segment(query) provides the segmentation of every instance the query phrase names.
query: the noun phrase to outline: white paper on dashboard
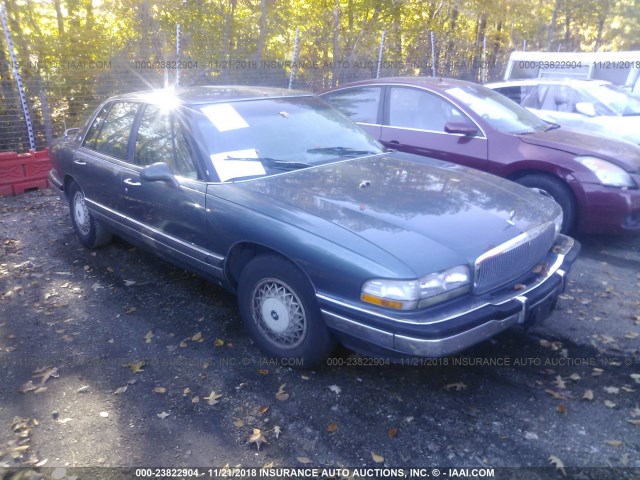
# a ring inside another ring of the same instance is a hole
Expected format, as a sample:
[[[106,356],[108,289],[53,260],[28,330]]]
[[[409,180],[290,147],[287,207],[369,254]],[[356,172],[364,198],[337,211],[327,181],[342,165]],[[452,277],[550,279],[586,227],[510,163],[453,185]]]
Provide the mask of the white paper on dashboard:
[[[249,127],[248,123],[245,120],[235,109],[232,105],[226,104],[213,104],[201,108],[202,113],[210,120],[219,132],[224,132]]]
[[[261,162],[257,158],[257,151],[254,149],[241,150],[225,152],[209,155],[219,177],[222,182],[232,178],[267,174]],[[230,160],[229,158],[256,158],[256,161],[244,160]]]

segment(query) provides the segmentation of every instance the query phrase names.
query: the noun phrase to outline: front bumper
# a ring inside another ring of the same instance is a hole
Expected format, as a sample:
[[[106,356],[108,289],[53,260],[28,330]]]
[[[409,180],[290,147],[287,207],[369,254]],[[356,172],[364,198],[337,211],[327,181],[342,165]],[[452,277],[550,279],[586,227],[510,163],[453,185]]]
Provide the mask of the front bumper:
[[[538,273],[532,272],[523,278],[518,290],[510,287],[478,297],[469,296],[447,302],[443,305],[413,312],[398,312],[342,301],[321,293],[317,295],[323,317],[328,327],[345,346],[362,353],[390,358],[401,358],[409,356],[436,357],[451,355],[483,341],[515,325],[529,325],[548,316],[555,306],[558,296],[566,287],[567,275],[580,250],[580,244],[572,238],[561,235]]]
[[[620,189],[594,184],[581,184],[582,207],[579,213],[580,220],[579,231],[583,233],[612,235],[613,234],[640,234],[640,189]],[[631,178],[640,186],[640,175],[633,174]]]

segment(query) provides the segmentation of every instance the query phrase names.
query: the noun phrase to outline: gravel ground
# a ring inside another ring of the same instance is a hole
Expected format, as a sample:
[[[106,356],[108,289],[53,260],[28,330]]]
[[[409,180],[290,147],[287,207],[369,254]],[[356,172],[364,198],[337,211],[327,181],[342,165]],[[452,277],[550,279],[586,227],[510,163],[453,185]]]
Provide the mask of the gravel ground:
[[[572,478],[576,467],[591,467],[582,478],[640,478],[640,238],[580,238],[584,247],[556,313],[528,332],[515,329],[460,355],[408,365],[385,365],[340,349],[324,368],[307,372],[264,358],[243,332],[233,296],[120,240],[94,252],[81,247],[70,226],[67,206],[48,190],[0,200],[0,477],[20,465],[52,475],[52,467],[211,467],[215,466],[332,467],[545,467],[518,478]]]

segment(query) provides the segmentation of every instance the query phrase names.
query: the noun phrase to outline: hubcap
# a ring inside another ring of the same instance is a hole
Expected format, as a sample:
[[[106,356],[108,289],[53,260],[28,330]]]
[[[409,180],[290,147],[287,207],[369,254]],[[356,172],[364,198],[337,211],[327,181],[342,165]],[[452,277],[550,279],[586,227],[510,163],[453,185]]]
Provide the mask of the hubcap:
[[[278,279],[268,278],[260,281],[254,288],[251,296],[252,306],[252,316],[259,330],[268,341],[278,348],[294,348],[301,344],[305,336],[307,324],[305,312],[302,303],[294,291],[285,283]]]
[[[90,230],[90,219],[89,212],[87,208],[85,203],[83,194],[81,192],[77,192],[74,196],[73,203],[73,211],[75,222],[82,235],[87,236]]]

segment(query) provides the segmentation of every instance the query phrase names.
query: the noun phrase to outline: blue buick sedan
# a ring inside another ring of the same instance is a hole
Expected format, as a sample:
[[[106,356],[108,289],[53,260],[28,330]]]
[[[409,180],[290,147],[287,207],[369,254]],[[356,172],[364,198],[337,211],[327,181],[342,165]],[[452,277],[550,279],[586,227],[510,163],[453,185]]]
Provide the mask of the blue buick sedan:
[[[339,342],[356,351],[395,360],[408,357],[449,355],[482,341],[510,327],[529,324],[549,316],[580,248],[572,238],[560,234],[562,215],[560,207],[545,194],[456,164],[385,150],[354,123],[314,95],[287,90],[244,87],[202,87],[176,91],[153,91],[110,98],[97,109],[83,128],[68,133],[53,145],[50,181],[69,205],[74,229],[82,245],[92,249],[107,244],[115,234],[236,293],[241,317],[250,336],[268,356],[295,359],[310,367],[323,361]]]

